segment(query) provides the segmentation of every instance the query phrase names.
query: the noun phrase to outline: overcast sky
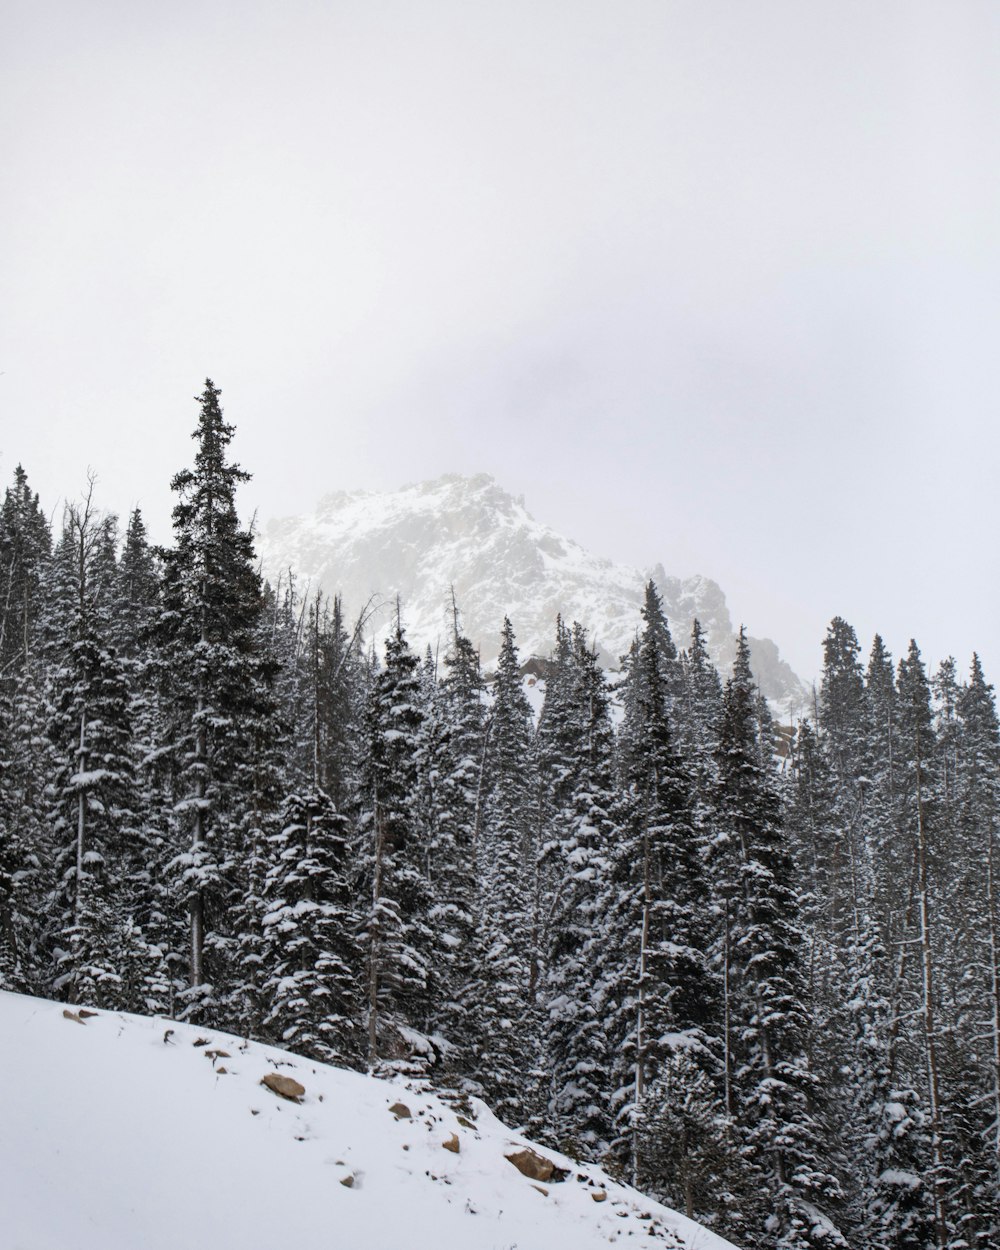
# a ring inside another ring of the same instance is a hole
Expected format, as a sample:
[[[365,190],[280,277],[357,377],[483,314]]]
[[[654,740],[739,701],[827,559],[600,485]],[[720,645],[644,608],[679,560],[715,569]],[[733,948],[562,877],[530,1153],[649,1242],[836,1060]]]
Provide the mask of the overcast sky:
[[[837,612],[855,624],[866,650],[877,628],[897,655],[914,634],[930,662],[954,652],[964,669],[974,647],[1000,681],[997,470],[1000,455],[1000,7],[994,1],[795,0],[497,0],[64,2],[6,0],[0,71],[0,480],[21,460],[50,510],[97,471],[99,502],[123,513],[140,502],[158,538],[167,538],[170,474],[190,461],[195,395],[208,374],[222,387],[238,459],[255,475],[242,500],[262,518],[308,510],[331,489],[388,488],[446,472],[491,472],[542,520],[610,558],[715,577],[753,633],[773,636],[803,676],[817,672],[825,624]]]

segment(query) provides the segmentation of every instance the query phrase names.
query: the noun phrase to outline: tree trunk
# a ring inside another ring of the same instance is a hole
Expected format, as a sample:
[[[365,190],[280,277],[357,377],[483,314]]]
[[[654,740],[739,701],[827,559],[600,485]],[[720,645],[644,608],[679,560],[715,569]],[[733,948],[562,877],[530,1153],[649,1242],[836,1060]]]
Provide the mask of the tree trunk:
[[[368,1052],[369,1066],[373,1069],[378,1057],[378,1044],[377,1039],[380,942],[380,907],[385,836],[383,813],[376,793],[374,805],[375,847],[372,893],[372,917],[370,929],[368,983]]]
[[[77,803],[76,875],[74,916],[76,923],[80,924],[81,912],[81,892],[84,870],[86,823],[86,793],[81,783],[78,790]],[[81,709],[79,745],[77,753],[77,773],[82,774],[86,767],[86,711]]]

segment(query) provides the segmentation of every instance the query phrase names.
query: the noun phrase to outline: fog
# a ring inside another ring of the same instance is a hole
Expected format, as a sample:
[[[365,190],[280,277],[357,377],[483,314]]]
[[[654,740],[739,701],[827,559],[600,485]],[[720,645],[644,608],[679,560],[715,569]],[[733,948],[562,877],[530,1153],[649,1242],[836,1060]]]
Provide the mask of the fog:
[[[990,677],[1000,676],[1000,591],[995,569],[998,359],[1000,332],[1000,9],[989,3],[630,2],[434,3],[27,3],[9,2],[0,59],[0,290],[0,481],[20,462],[53,513],[96,472],[98,502],[123,513],[139,502],[157,538],[169,536],[170,475],[190,461],[196,394],[211,375],[238,430],[235,455],[255,475],[242,500],[262,518],[307,510],[332,489],[385,488],[447,472],[491,472],[546,522],[609,558],[715,577],[754,634],[772,636],[804,677],[817,673],[824,626],[835,612],[855,623],[865,649],[878,628],[897,656],[914,634],[929,661],[981,651]]]

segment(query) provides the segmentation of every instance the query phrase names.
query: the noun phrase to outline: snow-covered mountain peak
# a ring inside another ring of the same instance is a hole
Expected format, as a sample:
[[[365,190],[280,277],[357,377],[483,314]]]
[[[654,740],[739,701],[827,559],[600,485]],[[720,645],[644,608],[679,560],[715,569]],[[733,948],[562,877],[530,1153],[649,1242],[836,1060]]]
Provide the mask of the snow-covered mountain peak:
[[[259,541],[264,570],[273,584],[286,579],[290,569],[304,588],[342,594],[347,614],[357,614],[374,596],[383,605],[373,622],[378,641],[388,630],[393,605],[399,596],[405,625],[414,646],[446,647],[451,627],[452,589],[461,612],[464,630],[480,648],[486,668],[495,660],[503,618],[510,615],[523,657],[549,654],[557,615],[585,626],[609,667],[615,667],[637,633],[645,583],[651,576],[659,587],[678,647],[686,645],[695,617],[705,629],[715,661],[725,670],[734,655],[734,627],[721,587],[702,575],[682,578],[668,574],[661,563],[652,569],[621,565],[595,555],[532,516],[522,499],[509,494],[489,473],[469,477],[451,474],[389,492],[341,491],[324,496],[313,515],[277,519],[266,525]],[[757,676],[769,697],[785,709],[803,699],[806,690],[769,639],[750,640]]]

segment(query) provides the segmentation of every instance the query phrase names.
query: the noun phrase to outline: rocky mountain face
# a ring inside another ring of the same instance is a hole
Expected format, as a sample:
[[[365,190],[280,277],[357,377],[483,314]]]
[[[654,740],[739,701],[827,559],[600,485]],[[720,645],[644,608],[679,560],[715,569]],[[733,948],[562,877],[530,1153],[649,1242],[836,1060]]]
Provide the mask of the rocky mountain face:
[[[734,626],[721,587],[706,577],[680,578],[668,575],[661,564],[650,570],[630,567],[593,556],[578,544],[534,520],[520,499],[509,495],[489,474],[470,477],[451,475],[406,486],[395,492],[339,492],[323,498],[314,514],[271,521],[257,538],[264,572],[272,584],[286,583],[291,570],[300,592],[341,593],[347,617],[358,614],[373,596],[379,606],[369,628],[379,643],[388,631],[398,595],[408,636],[415,647],[445,648],[452,628],[452,588],[465,633],[479,646],[487,672],[496,657],[504,615],[511,617],[523,659],[551,651],[556,616],[583,624],[608,668],[616,668],[639,628],[644,586],[650,576],[657,582],[678,648],[686,646],[695,617],[706,632],[714,660],[725,674],[735,653]],[[784,713],[804,702],[808,691],[769,639],[751,638],[752,663],[765,695]]]

